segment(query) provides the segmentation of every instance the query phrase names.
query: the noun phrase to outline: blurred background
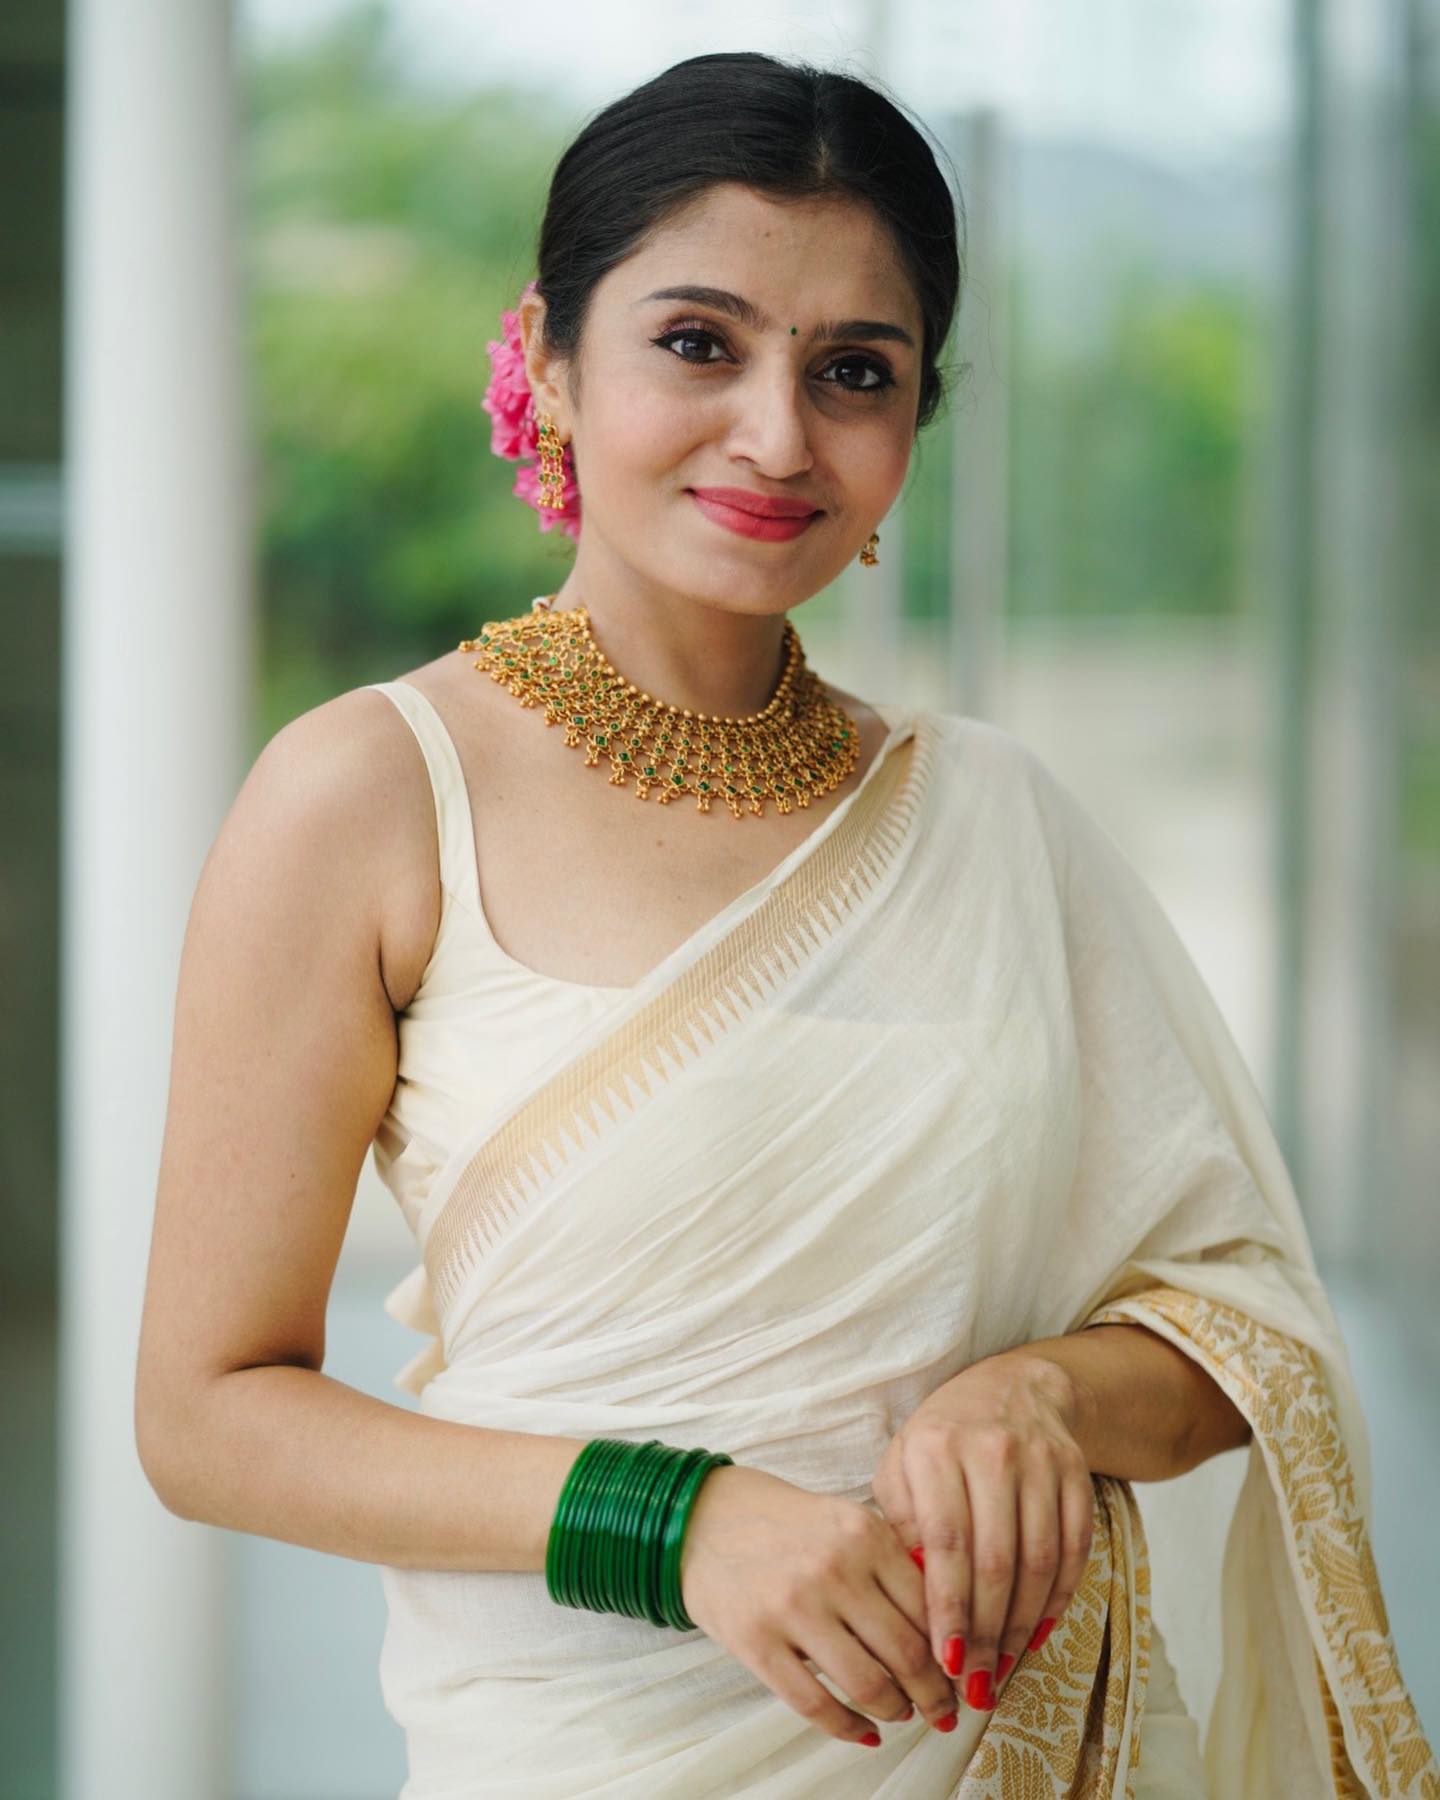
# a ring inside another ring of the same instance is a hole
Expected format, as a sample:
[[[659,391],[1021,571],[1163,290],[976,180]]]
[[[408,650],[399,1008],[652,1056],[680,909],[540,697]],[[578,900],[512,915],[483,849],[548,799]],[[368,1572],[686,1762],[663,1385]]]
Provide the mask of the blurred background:
[[[1440,0],[937,0],[750,6],[739,0],[551,0],[533,13],[487,1],[11,0],[0,12],[0,778],[4,798],[0,1042],[0,1425],[9,1527],[0,1543],[0,1791],[11,1800],[222,1795],[242,1800],[382,1800],[404,1780],[403,1740],[383,1710],[376,1669],[385,1610],[376,1568],[172,1518],[144,1482],[131,1436],[134,1353],[163,1121],[178,951],[198,869],[253,757],[283,722],[340,691],[411,668],[562,583],[574,546],[509,495],[515,469],[490,455],[486,347],[526,280],[552,160],[586,115],[675,60],[710,49],[763,48],[882,79],[952,154],[969,218],[968,280],[951,358],[967,365],[951,405],[922,437],[873,570],[851,570],[799,615],[810,660],[843,686],[985,716],[1027,741],[1102,820],[1155,890],[1212,988],[1268,1105],[1350,1344],[1373,1433],[1377,1556],[1403,1667],[1432,1740],[1440,1741],[1440,1563],[1429,1522],[1440,1466]],[[327,1372],[402,1406],[392,1375],[419,1345],[379,1304],[415,1258],[398,1212],[367,1161],[331,1304]]]

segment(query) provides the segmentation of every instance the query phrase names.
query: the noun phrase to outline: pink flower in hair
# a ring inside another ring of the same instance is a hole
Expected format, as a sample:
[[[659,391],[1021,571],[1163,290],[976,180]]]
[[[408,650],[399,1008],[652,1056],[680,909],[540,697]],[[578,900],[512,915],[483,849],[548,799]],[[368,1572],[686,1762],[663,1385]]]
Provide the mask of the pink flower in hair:
[[[512,493],[536,509],[541,530],[548,532],[557,524],[573,538],[579,538],[580,500],[568,446],[563,454],[563,506],[557,509],[542,505],[538,475],[539,447],[536,414],[524,362],[518,309],[502,312],[503,338],[486,343],[494,371],[481,405],[492,417],[491,449],[494,454],[515,462],[528,457],[531,465],[518,468]],[[521,298],[535,289],[533,281],[522,292]]]

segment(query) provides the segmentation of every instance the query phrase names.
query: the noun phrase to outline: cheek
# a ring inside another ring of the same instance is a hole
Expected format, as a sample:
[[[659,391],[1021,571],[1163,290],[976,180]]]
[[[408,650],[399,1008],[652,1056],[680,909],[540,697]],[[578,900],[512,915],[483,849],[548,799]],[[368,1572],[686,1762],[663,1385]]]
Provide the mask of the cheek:
[[[878,505],[886,511],[903,486],[910,464],[911,440],[909,435],[877,422],[875,431],[863,434],[853,433],[847,438],[844,481],[852,495],[863,498],[872,507]]]
[[[693,446],[698,432],[703,432],[703,421],[697,410],[684,404],[662,384],[637,381],[627,387],[614,389],[615,398],[600,414],[588,416],[586,437],[591,459],[605,468],[607,481],[667,469]]]

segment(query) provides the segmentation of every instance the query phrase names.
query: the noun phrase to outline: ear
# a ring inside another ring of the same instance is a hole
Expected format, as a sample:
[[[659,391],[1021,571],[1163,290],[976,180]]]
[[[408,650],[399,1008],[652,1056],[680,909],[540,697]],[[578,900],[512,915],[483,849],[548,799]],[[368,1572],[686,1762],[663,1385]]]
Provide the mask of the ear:
[[[570,437],[569,397],[564,379],[565,365],[563,360],[546,355],[541,346],[541,329],[546,309],[544,300],[536,293],[523,295],[519,305],[519,324],[526,375],[537,412],[544,412],[552,418],[563,443]]]

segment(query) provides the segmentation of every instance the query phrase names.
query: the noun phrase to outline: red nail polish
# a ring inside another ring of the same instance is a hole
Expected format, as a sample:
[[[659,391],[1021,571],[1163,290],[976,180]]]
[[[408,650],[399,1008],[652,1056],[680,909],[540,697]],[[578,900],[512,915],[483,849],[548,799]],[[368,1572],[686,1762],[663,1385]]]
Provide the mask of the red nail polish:
[[[949,1732],[955,1729],[958,1719],[957,1713],[953,1711],[933,1721],[934,1728],[943,1732]]]
[[[1003,1681],[1016,1660],[1012,1653],[1002,1653],[999,1658],[996,1676],[996,1681]]]
[[[1037,1627],[1029,1642],[1028,1649],[1037,1651],[1044,1643],[1057,1622],[1052,1616],[1043,1619]]]
[[[861,1744],[871,1747],[878,1747],[882,1741],[879,1733],[873,1730],[868,1732],[857,1741]]]
[[[991,1674],[989,1670],[979,1669],[972,1672],[968,1679],[966,1690],[967,1703],[973,1710],[992,1710],[996,1703]]]
[[[915,1711],[913,1702],[907,1709],[898,1722],[906,1722],[914,1717]]]
[[[922,1544],[911,1547],[909,1553],[912,1558],[920,1569],[924,1572],[924,1552]]]
[[[945,1640],[943,1647],[943,1659],[946,1672],[953,1677],[958,1677],[962,1670],[965,1647],[964,1638],[957,1636],[953,1636]]]

